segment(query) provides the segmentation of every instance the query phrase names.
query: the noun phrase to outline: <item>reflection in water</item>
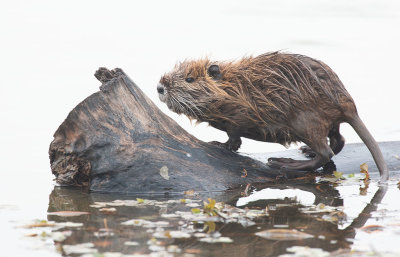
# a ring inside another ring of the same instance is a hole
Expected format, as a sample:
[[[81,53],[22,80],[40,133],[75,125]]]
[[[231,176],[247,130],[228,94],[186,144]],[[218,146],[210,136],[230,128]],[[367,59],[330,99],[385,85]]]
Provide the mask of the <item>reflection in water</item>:
[[[225,206],[216,204],[222,209],[215,209],[217,215],[212,217],[200,214],[193,214],[203,209],[203,202],[209,195],[184,196],[189,200],[181,200],[177,197],[150,197],[145,200],[130,196],[93,194],[73,189],[56,187],[51,194],[48,212],[63,212],[59,215],[65,215],[68,211],[90,212],[77,216],[66,216],[49,215],[48,220],[58,222],[71,222],[84,223],[80,228],[64,228],[60,230],[72,230],[72,234],[62,242],[64,253],[71,250],[67,245],[75,245],[85,243],[92,243],[88,249],[99,253],[112,252],[127,254],[147,254],[152,252],[164,256],[169,251],[178,256],[188,253],[200,256],[275,256],[286,253],[286,249],[293,246],[306,246],[331,252],[340,249],[350,249],[356,230],[364,225],[385,195],[387,187],[381,185],[371,201],[345,230],[339,228],[346,216],[342,211],[343,200],[332,183],[311,183],[306,185],[283,185],[255,186],[252,195],[242,197],[240,190],[212,195],[219,202],[226,202]],[[293,230],[313,235],[311,238],[303,239],[295,238],[291,240],[271,240],[254,235],[255,233],[266,230],[282,232]],[[301,194],[313,195],[313,202],[301,202]],[[275,190],[282,192],[279,196],[272,197],[268,194],[263,198],[261,192],[271,193]],[[299,198],[289,194],[285,197],[285,190],[290,193],[294,190]],[[223,242],[213,244],[208,241],[219,241]],[[202,220],[196,217],[207,217]],[[240,208],[234,207],[241,204]],[[235,243],[229,243],[231,239]]]

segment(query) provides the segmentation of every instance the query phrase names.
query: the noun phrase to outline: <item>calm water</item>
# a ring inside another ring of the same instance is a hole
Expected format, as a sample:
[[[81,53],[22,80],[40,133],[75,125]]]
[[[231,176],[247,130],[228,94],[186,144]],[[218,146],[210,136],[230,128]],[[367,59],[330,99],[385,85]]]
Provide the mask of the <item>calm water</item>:
[[[73,107],[97,89],[99,84],[92,75],[99,66],[121,67],[158,106],[192,134],[205,141],[226,140],[226,135],[203,124],[193,127],[186,118],[171,113],[157,98],[155,87],[160,76],[180,60],[208,55],[214,59],[229,59],[281,49],[304,54],[323,60],[336,71],[357,103],[360,115],[378,141],[400,140],[400,123],[397,118],[400,107],[399,96],[398,68],[400,37],[400,1],[368,0],[234,1],[202,1],[198,3],[183,1],[143,1],[139,3],[128,1],[70,1],[64,2],[44,1],[9,1],[0,7],[0,71],[0,157],[1,163],[0,198],[1,256],[60,256],[61,246],[82,243],[94,243],[85,251],[157,254],[154,250],[179,252],[170,254],[186,256],[197,255],[204,256],[221,254],[259,256],[285,254],[285,247],[306,245],[332,252],[339,248],[394,253],[399,250],[389,242],[400,238],[397,202],[399,198],[398,177],[394,176],[382,201],[371,214],[365,225],[382,225],[373,232],[350,226],[376,194],[383,195],[373,180],[365,191],[363,182],[321,186],[313,185],[262,189],[265,185],[247,192],[250,196],[242,195],[243,192],[231,192],[217,195],[179,196],[175,199],[192,198],[203,208],[202,201],[210,197],[240,209],[258,210],[248,212],[247,224],[236,222],[227,223],[227,218],[216,219],[214,232],[207,233],[211,223],[205,227],[204,220],[196,223],[191,219],[162,217],[161,213],[190,212],[192,208],[184,203],[166,202],[173,199],[156,199],[158,206],[115,206],[116,212],[103,214],[93,203],[142,198],[151,200],[152,196],[137,196],[95,195],[68,189],[54,188],[47,153],[54,132]],[[313,236],[302,240],[272,240],[257,236],[256,232],[271,229],[293,229]],[[35,220],[82,223],[80,227],[65,227],[65,240],[55,244],[57,226],[27,229],[20,227],[35,223]],[[335,221],[327,221],[330,215],[304,213],[321,202],[346,214],[346,218],[340,217]],[[241,152],[265,152],[285,149],[281,146],[244,140]],[[168,227],[148,228],[121,224],[133,218],[154,221],[168,221]],[[158,238],[153,235],[167,231],[184,231],[190,238]],[[48,216],[48,212],[67,210],[89,212],[76,217]],[[358,136],[347,126],[343,126],[343,133],[348,142],[360,142]],[[200,238],[215,238],[228,237],[233,243],[206,243]],[[203,230],[207,234],[203,237],[194,237]]]
[[[395,172],[387,185],[380,186],[375,182],[362,180],[363,175],[357,174],[344,180],[325,181],[321,180],[315,183],[282,185],[256,185],[247,190],[241,190],[209,194],[188,194],[171,197],[159,197],[148,195],[129,196],[101,194],[91,194],[81,190],[59,187],[55,187],[50,194],[47,205],[42,211],[47,217],[40,217],[30,213],[27,220],[17,218],[21,210],[14,206],[2,206],[1,212],[12,216],[11,229],[9,223],[1,232],[9,239],[17,233],[19,248],[10,253],[4,253],[0,256],[13,256],[17,253],[39,256],[141,256],[275,256],[287,254],[295,254],[290,256],[329,256],[346,256],[351,252],[356,256],[397,256],[400,252],[396,242],[400,235],[400,224],[398,200],[400,193],[397,182],[400,178],[400,172]],[[204,202],[211,203],[214,198],[217,203],[208,212]]]

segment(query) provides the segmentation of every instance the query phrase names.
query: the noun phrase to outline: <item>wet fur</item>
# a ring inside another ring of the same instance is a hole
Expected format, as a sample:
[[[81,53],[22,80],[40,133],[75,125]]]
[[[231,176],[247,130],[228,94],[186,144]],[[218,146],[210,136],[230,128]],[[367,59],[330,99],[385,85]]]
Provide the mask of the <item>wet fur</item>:
[[[319,123],[324,122],[321,126],[326,127],[326,138],[332,124],[337,124],[344,121],[344,117],[353,115],[356,111],[353,101],[336,75],[328,66],[321,62],[302,55],[288,54],[273,52],[254,57],[248,57],[232,62],[212,62],[207,59],[192,61],[186,61],[179,64],[169,73],[163,76],[160,82],[167,86],[169,97],[167,104],[174,112],[186,114],[190,118],[203,122],[207,122],[212,126],[224,131],[229,131],[251,139],[270,142],[276,142],[284,145],[303,140],[291,128],[305,122]],[[207,68],[213,64],[219,64],[221,71],[221,78],[217,80],[207,75]],[[184,82],[186,77],[193,77],[196,81],[192,83]]]
[[[349,123],[356,131],[370,150],[379,169],[382,180],[387,180],[388,174],[387,167],[380,150],[377,144],[359,117],[353,100],[335,73],[323,62],[301,55],[277,52],[272,52],[253,57],[247,57],[233,62],[213,62],[206,58],[201,60],[187,61],[177,64],[173,70],[162,77],[160,81],[160,99],[165,102],[170,109],[178,113],[183,113],[192,119],[196,119],[200,122],[208,122],[211,126],[227,132],[229,139],[223,146],[228,149],[236,151],[241,145],[241,137],[262,141],[279,143],[286,146],[294,142],[301,141],[308,145],[317,155],[312,160],[304,161],[281,158],[270,158],[269,165],[276,168],[291,170],[314,170],[324,165],[336,154],[340,152],[344,145],[344,139],[339,131],[340,123],[345,122]]]

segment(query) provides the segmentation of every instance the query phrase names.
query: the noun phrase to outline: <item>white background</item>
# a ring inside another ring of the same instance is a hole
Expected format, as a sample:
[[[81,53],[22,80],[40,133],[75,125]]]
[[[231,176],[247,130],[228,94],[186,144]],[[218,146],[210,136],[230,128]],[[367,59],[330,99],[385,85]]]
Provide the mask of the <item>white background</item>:
[[[324,61],[336,71],[355,100],[361,117],[378,141],[400,140],[399,101],[400,47],[400,1],[376,0],[335,0],[215,1],[103,1],[99,0],[87,1],[6,1],[0,0],[0,129],[0,219],[5,222],[10,219],[27,218],[45,218],[49,193],[52,188],[51,175],[47,151],[54,132],[73,108],[86,97],[97,91],[100,84],[93,75],[97,67],[122,68],[158,106],[192,134],[205,141],[217,140],[225,141],[227,135],[203,124],[195,127],[184,117],[180,117],[171,112],[157,98],[156,85],[161,75],[172,68],[177,61],[208,56],[217,60],[235,59],[247,55],[255,55],[269,51],[281,50],[308,55]],[[263,152],[284,149],[277,145],[244,140],[241,152]],[[359,138],[348,126],[344,126],[343,133],[348,142],[360,142]],[[13,248],[11,256],[17,256],[16,240],[6,246]],[[19,213],[4,211],[7,204],[18,209]],[[11,224],[7,223],[1,235],[10,236],[15,230],[4,231]]]
[[[215,140],[226,141],[226,135],[204,124],[197,126],[191,125],[188,119],[170,112],[156,95],[156,85],[161,75],[170,70],[177,61],[208,56],[217,60],[235,59],[247,55],[255,55],[269,51],[282,50],[304,54],[323,60],[336,71],[355,100],[361,117],[378,141],[400,139],[399,104],[399,84],[400,6],[399,1],[328,1],[324,0],[302,1],[97,1],[18,1],[2,2],[0,10],[0,122],[0,155],[4,169],[15,172],[27,170],[49,173],[47,150],[53,134],[72,108],[89,95],[97,91],[100,84],[93,75],[97,67],[122,68],[161,109],[191,133],[205,141]],[[276,145],[245,140],[241,152],[264,152],[284,148]],[[349,127],[344,126],[344,135],[349,143],[361,141]]]

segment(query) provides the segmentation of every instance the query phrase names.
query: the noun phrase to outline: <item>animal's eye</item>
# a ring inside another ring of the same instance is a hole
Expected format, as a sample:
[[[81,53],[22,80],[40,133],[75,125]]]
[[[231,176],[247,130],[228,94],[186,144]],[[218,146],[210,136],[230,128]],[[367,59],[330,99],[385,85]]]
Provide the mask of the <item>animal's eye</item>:
[[[184,80],[189,83],[190,83],[194,82],[194,78],[193,77],[189,77]]]

